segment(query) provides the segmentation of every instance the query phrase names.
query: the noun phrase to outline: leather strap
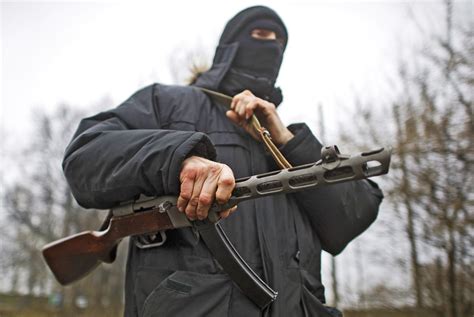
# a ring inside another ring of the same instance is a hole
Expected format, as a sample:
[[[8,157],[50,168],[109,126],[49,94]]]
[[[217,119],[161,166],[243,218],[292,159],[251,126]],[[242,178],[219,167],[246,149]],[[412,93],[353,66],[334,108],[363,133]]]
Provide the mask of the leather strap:
[[[260,137],[267,150],[269,151],[276,163],[281,169],[291,168],[292,166],[286,159],[276,146],[271,139],[271,136],[268,130],[262,126],[256,116],[252,114],[252,116],[249,120],[254,130]],[[204,88],[197,87],[215,101],[220,104],[230,107],[232,101],[232,97],[226,95],[221,93]]]

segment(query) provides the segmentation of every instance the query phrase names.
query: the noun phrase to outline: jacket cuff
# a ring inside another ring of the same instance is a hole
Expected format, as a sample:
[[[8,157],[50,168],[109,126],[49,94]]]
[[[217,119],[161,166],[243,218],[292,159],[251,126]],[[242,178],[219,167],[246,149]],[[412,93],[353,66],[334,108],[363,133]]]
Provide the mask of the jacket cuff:
[[[318,161],[321,157],[321,151],[322,145],[317,138],[313,135],[311,131],[307,125],[303,123],[292,124],[287,128],[294,134],[293,138],[280,148],[280,150],[287,160],[295,166],[304,164],[311,163]]]
[[[168,177],[167,188],[166,192],[171,193],[179,193],[180,189],[180,184],[179,175],[183,161],[188,157],[194,155],[202,157],[211,160],[216,160],[216,153],[215,148],[208,136],[203,133],[198,132],[193,134],[190,138],[177,147],[172,156],[170,165],[167,173]]]

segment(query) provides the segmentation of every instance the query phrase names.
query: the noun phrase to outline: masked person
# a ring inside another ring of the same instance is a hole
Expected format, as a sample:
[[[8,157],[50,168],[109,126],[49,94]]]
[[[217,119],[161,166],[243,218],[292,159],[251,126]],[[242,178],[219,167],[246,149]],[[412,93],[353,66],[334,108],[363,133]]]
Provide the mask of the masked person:
[[[256,114],[270,132],[275,143],[293,166],[319,161],[322,146],[304,123],[283,126],[275,109],[282,100],[282,93],[275,85],[288,39],[286,27],[280,17],[270,8],[257,6],[243,10],[230,20],[222,33],[211,68],[202,74],[189,86],[171,86],[154,84],[142,89],[116,108],[82,120],[65,154],[63,168],[73,193],[79,204],[87,208],[111,208],[122,202],[136,199],[141,193],[148,196],[179,195],[178,208],[192,220],[205,218],[214,199],[221,203],[229,199],[236,178],[267,172],[278,168],[246,123],[250,115]],[[233,282],[214,259],[199,237],[191,228],[167,230],[167,241],[159,247],[139,248],[132,237],[127,261],[125,316],[336,316],[325,305],[324,288],[321,282],[321,251],[325,250],[335,255],[374,221],[383,195],[374,182],[364,180],[304,191],[293,194],[269,196],[240,203],[237,211],[230,210],[222,213],[221,225],[238,251],[255,272],[279,293],[277,299],[261,311]],[[199,87],[215,90],[233,96],[232,109],[226,110],[211,99]]]

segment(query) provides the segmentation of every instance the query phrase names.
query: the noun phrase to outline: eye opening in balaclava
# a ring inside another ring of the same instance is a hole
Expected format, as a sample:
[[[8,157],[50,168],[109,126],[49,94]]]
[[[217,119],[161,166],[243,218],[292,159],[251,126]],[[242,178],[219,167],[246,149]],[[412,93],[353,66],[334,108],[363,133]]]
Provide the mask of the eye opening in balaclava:
[[[285,49],[287,44],[288,39],[288,35],[286,27],[282,20],[275,11],[267,7],[263,6],[254,6],[245,9],[240,12],[233,17],[226,25],[222,33],[219,41],[219,45],[225,44],[229,44],[235,42],[236,37],[239,32],[247,25],[256,20],[266,20],[266,19],[274,21],[281,29],[282,34],[280,35],[284,42],[283,49]]]
[[[229,69],[219,86],[219,90],[230,95],[234,95],[246,89],[250,90],[258,97],[271,101],[277,105],[282,101],[281,89],[274,87],[282,61],[288,38],[287,30],[282,20],[272,9],[262,6],[257,6],[245,9],[232,18],[227,24],[221,36],[219,43],[221,45],[234,43],[238,43],[239,46]],[[261,39],[256,39],[251,36],[251,32],[256,29],[263,29],[275,32],[277,40]]]

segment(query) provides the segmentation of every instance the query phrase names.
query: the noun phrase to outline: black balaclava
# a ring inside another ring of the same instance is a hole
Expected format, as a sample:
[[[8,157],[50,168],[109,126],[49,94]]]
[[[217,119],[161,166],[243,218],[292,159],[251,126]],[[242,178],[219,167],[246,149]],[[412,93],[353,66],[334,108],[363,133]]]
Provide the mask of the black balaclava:
[[[219,85],[218,90],[224,93],[232,96],[243,91],[243,90],[248,89],[261,98],[272,102],[277,105],[281,103],[282,99],[281,89],[275,87],[275,83],[277,78],[282,61],[288,38],[287,30],[283,22],[276,12],[267,7],[261,6],[256,6],[245,9],[232,18],[227,24],[223,32],[219,41],[219,45],[238,43],[238,49],[229,69],[222,80]],[[277,36],[277,40],[266,40],[256,39],[251,36],[251,31],[258,28],[270,30],[275,32]]]

